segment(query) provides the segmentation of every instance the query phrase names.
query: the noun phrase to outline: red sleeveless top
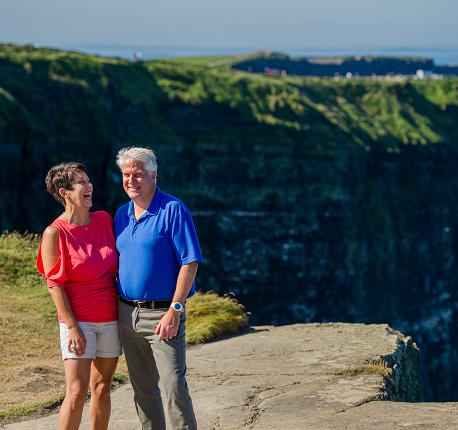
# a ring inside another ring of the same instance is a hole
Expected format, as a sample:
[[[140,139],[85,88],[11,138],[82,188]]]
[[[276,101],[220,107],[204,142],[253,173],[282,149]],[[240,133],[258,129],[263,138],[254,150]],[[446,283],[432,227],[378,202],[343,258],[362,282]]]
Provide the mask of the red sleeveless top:
[[[91,213],[91,222],[84,226],[74,225],[58,219],[51,224],[59,230],[58,242],[60,255],[54,266],[48,273],[44,271],[41,252],[41,242],[36,264],[38,271],[46,278],[48,287],[58,286],[64,288],[77,321],[86,322],[107,322],[117,320],[117,302],[116,279],[118,264],[118,257],[113,230],[113,220],[107,212],[98,211]],[[58,315],[59,322],[63,322],[62,315]]]

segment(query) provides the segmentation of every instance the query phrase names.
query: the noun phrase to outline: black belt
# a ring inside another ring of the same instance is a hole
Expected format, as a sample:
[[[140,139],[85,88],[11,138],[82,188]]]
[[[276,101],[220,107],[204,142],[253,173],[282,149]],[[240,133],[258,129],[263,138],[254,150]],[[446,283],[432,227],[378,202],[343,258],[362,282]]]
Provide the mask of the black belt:
[[[172,300],[152,300],[148,301],[136,300],[128,300],[124,298],[121,296],[119,296],[119,300],[124,303],[131,306],[140,308],[149,309],[167,309],[171,306]]]

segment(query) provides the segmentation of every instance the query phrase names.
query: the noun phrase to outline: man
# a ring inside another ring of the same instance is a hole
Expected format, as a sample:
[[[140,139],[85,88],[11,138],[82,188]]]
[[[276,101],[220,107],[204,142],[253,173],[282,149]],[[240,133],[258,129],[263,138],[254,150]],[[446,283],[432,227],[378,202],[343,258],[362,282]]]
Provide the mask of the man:
[[[164,412],[158,383],[160,378],[168,408],[169,419],[173,429],[198,429],[185,377],[185,301],[195,290],[194,281],[198,264],[203,259],[190,213],[185,205],[178,199],[161,191],[156,185],[157,173],[156,157],[149,148],[126,148],[118,151],[117,164],[121,170],[124,189],[131,201],[119,208],[115,217],[116,242],[119,255],[118,292],[119,334],[124,351],[133,388],[135,405],[143,429],[165,430]]]

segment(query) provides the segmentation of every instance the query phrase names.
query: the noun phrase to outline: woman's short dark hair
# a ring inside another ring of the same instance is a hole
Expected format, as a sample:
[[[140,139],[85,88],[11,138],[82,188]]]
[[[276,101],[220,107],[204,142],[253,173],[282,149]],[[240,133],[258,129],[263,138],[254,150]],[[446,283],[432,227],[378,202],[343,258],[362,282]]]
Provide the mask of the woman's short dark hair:
[[[72,183],[76,172],[82,172],[86,173],[86,168],[83,164],[75,162],[67,162],[65,163],[61,163],[52,167],[48,172],[45,180],[47,191],[57,200],[65,206],[65,202],[63,198],[59,195],[59,189],[63,188],[67,190],[72,190],[73,186]]]

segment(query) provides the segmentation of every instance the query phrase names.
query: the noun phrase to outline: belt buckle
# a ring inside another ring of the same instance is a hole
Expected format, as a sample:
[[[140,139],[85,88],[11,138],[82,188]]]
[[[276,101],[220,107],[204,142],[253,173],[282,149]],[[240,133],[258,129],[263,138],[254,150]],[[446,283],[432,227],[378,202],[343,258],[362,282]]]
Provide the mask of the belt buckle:
[[[142,305],[146,303],[146,301],[138,300],[133,300],[134,305],[139,308],[143,308]]]

